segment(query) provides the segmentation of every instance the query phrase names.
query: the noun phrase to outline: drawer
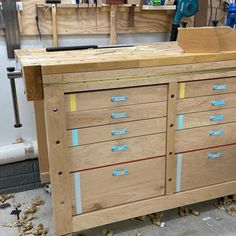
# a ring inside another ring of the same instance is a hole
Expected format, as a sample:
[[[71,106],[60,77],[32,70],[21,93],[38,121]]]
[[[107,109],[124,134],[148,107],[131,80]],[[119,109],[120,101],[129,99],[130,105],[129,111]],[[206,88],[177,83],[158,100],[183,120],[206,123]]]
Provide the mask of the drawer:
[[[177,173],[176,184],[177,191],[182,191],[202,187],[234,180],[236,179],[236,147],[234,144],[233,146],[221,147],[188,153],[182,154],[177,155]]]
[[[236,93],[231,93],[233,94],[226,94],[211,96],[199,97],[193,98],[181,99],[177,100],[177,113],[180,114],[196,112],[214,110],[236,107]]]
[[[76,146],[81,145],[101,142],[120,139],[122,138],[126,138],[144,135],[166,132],[166,116],[161,118],[143,120],[109,125],[93,127],[77,129],[69,130],[67,132],[67,146]]]
[[[167,102],[158,102],[156,103],[142,104],[136,105],[119,107],[115,108],[106,108],[102,109],[85,111],[69,112],[66,113],[67,129],[87,127],[111,124],[138,120],[155,118],[162,117],[166,116],[166,110]]]
[[[137,160],[155,157],[158,156],[165,156],[166,136],[165,132],[160,134],[150,135],[118,140],[109,142],[97,143],[96,144],[84,145],[80,147],[72,147],[68,148],[68,153],[70,160],[70,171],[76,171],[109,165],[111,165]]]
[[[73,174],[75,181],[75,214],[79,214],[91,211],[95,211],[117,205],[150,198],[157,196],[164,195],[165,181],[165,157],[142,161],[97,169],[88,171],[78,172]]]
[[[167,85],[160,85],[158,86],[151,86],[131,88],[106,90],[100,91],[84,92],[72,94],[67,94],[65,97],[65,107],[66,111],[74,111],[83,110],[96,109],[110,107],[115,107],[120,106],[137,104],[153,102],[162,101],[167,101]]]
[[[226,124],[216,125],[198,128],[189,129],[176,131],[175,146],[176,153],[179,153],[188,151],[192,151],[200,149],[214,147],[222,145],[232,144],[236,143],[236,123],[228,123]]]
[[[199,127],[217,124],[224,123],[235,122],[236,120],[236,108],[232,108],[228,109],[224,109],[211,111],[194,113],[182,114],[178,115],[176,119],[176,124],[177,130],[191,128]]]
[[[212,80],[196,81],[192,82],[180,83],[178,84],[179,98],[199,97],[202,96],[209,95],[213,95],[227,93],[232,93],[236,92],[236,78],[227,78],[223,79],[216,79]]]

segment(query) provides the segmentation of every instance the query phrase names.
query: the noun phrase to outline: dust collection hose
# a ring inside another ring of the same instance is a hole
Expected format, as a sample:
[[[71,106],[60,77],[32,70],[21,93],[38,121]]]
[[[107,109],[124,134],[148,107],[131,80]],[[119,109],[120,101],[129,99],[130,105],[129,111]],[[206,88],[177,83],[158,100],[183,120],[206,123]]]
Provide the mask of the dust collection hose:
[[[7,76],[10,81],[11,90],[12,96],[13,105],[15,121],[14,127],[17,128],[23,127],[20,121],[19,110],[18,106],[17,91],[16,93],[15,79],[18,78],[22,77],[22,75],[21,71],[15,71],[15,68],[13,67],[8,67],[7,70]]]

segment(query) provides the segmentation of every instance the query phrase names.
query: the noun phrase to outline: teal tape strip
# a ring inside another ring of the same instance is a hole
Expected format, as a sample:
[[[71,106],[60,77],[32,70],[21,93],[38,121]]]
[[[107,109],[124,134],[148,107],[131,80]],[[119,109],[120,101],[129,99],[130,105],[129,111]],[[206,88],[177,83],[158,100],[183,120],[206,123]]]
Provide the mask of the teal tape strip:
[[[74,174],[75,184],[76,205],[76,212],[77,214],[81,214],[82,212],[82,206],[81,195],[80,174],[79,172],[78,172]]]
[[[178,154],[177,157],[177,167],[176,182],[176,192],[180,192],[181,190],[181,184],[182,168],[182,164],[183,154]]]
[[[180,130],[184,128],[184,115],[180,114],[182,115],[178,115],[178,123],[177,130]]]
[[[78,146],[79,144],[79,142],[78,129],[72,129],[72,146]]]

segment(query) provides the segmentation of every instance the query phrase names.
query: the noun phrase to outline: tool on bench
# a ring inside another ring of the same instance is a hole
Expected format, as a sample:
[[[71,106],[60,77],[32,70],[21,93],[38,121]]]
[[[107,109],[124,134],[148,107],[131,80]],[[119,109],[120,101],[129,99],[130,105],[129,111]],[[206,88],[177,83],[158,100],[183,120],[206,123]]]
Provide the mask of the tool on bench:
[[[108,46],[104,46],[100,47],[97,45],[85,45],[81,46],[75,46],[59,47],[50,47],[46,48],[46,51],[49,52],[61,51],[78,50],[95,49],[99,49],[116,48],[121,48],[134,47],[134,45],[122,45]]]
[[[180,24],[182,17],[190,17],[195,15],[198,11],[198,0],[176,0],[175,5],[176,3],[176,10],[175,15],[173,21],[172,28],[171,32],[170,41],[176,41],[178,33],[178,28],[180,25]]]

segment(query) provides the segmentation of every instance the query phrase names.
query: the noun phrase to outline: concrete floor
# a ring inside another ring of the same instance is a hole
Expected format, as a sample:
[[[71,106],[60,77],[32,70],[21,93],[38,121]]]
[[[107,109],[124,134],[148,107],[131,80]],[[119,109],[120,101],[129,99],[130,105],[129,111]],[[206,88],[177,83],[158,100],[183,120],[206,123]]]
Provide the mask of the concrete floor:
[[[218,209],[213,206],[214,201],[210,201],[194,205],[190,208],[200,211],[200,216],[194,216],[180,217],[177,212],[177,209],[166,211],[165,210],[163,220],[166,224],[166,227],[162,228],[155,226],[154,227],[147,216],[145,221],[139,221],[134,219],[116,223],[89,230],[85,232],[86,236],[103,236],[103,230],[106,229],[114,232],[114,236],[136,236],[138,232],[143,232],[143,236],[217,236],[236,236],[236,218],[229,215],[225,212]],[[30,205],[31,200],[37,196],[41,196],[45,201],[45,205],[40,206],[36,214],[36,218],[32,223],[36,226],[41,222],[48,230],[48,236],[54,236],[54,229],[52,221],[52,210],[51,197],[42,189],[29,191],[15,194],[15,201],[22,204],[21,210],[23,210]],[[12,208],[7,208],[5,209],[0,209],[0,225],[15,221],[15,216],[10,215]],[[0,227],[0,236],[15,236],[19,235],[19,230],[16,228],[10,228]],[[212,217],[207,222],[207,224],[201,219],[205,217]],[[220,218],[221,220],[217,222],[216,218]],[[7,202],[12,203],[12,199]]]

